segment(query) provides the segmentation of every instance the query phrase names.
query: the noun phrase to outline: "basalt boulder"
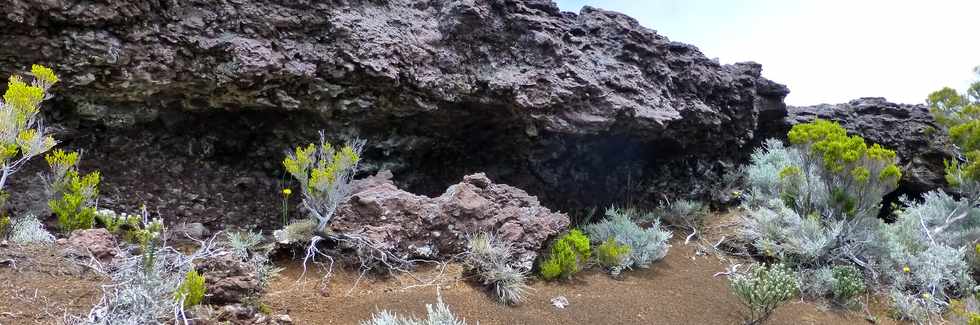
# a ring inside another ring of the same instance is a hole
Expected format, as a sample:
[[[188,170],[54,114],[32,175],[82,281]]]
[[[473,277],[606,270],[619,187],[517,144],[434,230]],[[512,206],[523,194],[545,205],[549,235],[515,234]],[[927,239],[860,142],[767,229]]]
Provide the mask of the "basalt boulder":
[[[391,169],[402,188],[433,196],[463,176],[482,171],[493,179],[525,189],[552,206],[570,209],[616,204],[651,205],[667,197],[712,197],[723,175],[744,160],[758,140],[757,129],[784,116],[786,87],[761,77],[762,66],[753,62],[724,65],[708,58],[692,45],[674,42],[623,14],[585,6],[580,13],[561,12],[551,0],[426,1],[184,0],[83,1],[65,0],[10,0],[0,18],[0,74],[21,73],[34,62],[49,65],[62,76],[45,115],[66,147],[85,149],[82,168],[103,170],[103,206],[124,210],[143,204],[169,217],[217,228],[224,223],[257,223],[266,228],[279,227],[280,189],[286,186],[280,164],[284,150],[313,141],[321,129],[332,140],[355,136],[366,139],[365,174]],[[27,188],[22,180],[13,188]]]
[[[381,245],[398,256],[409,256],[419,258],[449,258],[464,251],[468,236],[483,232],[491,233],[512,244],[515,259],[528,270],[548,239],[569,228],[569,218],[566,214],[552,211],[540,204],[537,198],[520,189],[506,185],[493,183],[483,172],[465,176],[460,183],[450,186],[441,196],[433,197],[413,194],[400,189],[391,181],[392,173],[385,171],[373,176],[353,183],[354,188],[350,200],[340,206],[330,225],[331,231],[361,236]]]
[[[206,302],[215,305],[223,305],[239,303],[261,295],[264,289],[255,271],[255,266],[243,261],[233,254],[224,251],[224,253],[208,257],[196,265],[196,270],[204,276],[206,291]]]
[[[94,229],[84,229],[72,231],[67,241],[69,248],[73,249],[75,253],[86,257],[90,256],[102,260],[110,260],[120,253],[116,238],[110,232],[103,228],[96,228]]]

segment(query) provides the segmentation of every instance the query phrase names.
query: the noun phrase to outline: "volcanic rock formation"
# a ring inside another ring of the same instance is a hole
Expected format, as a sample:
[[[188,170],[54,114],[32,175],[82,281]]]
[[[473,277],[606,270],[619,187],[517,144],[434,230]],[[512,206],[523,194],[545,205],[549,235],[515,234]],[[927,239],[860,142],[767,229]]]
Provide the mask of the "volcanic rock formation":
[[[322,128],[332,140],[353,135],[367,140],[366,174],[389,168],[400,185],[416,193],[435,194],[464,175],[482,171],[495,180],[525,189],[550,205],[564,209],[613,204],[652,204],[666,197],[712,197],[723,175],[747,157],[761,121],[779,120],[785,113],[786,87],[762,78],[759,63],[724,65],[707,58],[693,46],[671,41],[623,14],[586,7],[578,14],[560,11],[551,0],[426,1],[184,0],[85,1],[61,0],[10,0],[0,18],[0,74],[21,73],[33,63],[48,64],[63,77],[47,115],[68,147],[85,149],[82,170],[97,167],[104,172],[102,205],[119,210],[145,204],[161,213],[211,226],[226,222],[277,226],[279,203],[278,189],[284,186],[280,162],[285,149],[310,142]]]

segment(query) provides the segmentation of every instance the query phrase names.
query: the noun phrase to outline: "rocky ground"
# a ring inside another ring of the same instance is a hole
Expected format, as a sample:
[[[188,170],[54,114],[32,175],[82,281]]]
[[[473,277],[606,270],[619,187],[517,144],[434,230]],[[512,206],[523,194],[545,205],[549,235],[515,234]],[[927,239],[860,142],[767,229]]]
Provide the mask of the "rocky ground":
[[[271,323],[268,319],[288,320],[296,324],[356,324],[380,309],[423,316],[425,303],[433,303],[438,289],[445,301],[455,313],[473,323],[494,324],[734,324],[744,307],[730,293],[724,276],[714,276],[741,260],[706,248],[731,232],[732,219],[738,214],[715,215],[703,241],[695,241],[685,245],[680,236],[675,236],[668,256],[648,269],[632,271],[617,279],[598,271],[585,272],[569,282],[532,282],[532,297],[522,305],[510,307],[497,303],[464,274],[460,264],[423,264],[416,272],[387,277],[371,274],[363,275],[355,269],[337,266],[328,278],[322,265],[312,265],[305,274],[301,262],[287,254],[280,254],[274,264],[285,268],[259,299],[260,311],[236,304],[206,310],[236,324]],[[68,242],[47,246],[7,246],[0,248],[0,261],[12,260],[12,263],[0,263],[0,324],[57,324],[68,314],[84,314],[101,295],[100,286],[107,282],[90,268],[91,260],[74,254]],[[818,302],[797,300],[780,307],[768,324],[867,324],[869,315],[875,317],[879,324],[894,324],[887,316],[887,311],[875,296],[862,298],[868,310],[841,310]],[[567,298],[569,305],[561,310],[552,304],[552,299],[560,296]],[[280,316],[251,316],[263,312]],[[244,316],[235,319],[236,312]]]
[[[109,282],[105,278],[85,266],[83,260],[77,261],[65,255],[64,246],[34,246],[26,247],[20,246],[0,245],[0,324],[53,324],[61,322],[66,314],[85,314],[101,296],[100,286]]]

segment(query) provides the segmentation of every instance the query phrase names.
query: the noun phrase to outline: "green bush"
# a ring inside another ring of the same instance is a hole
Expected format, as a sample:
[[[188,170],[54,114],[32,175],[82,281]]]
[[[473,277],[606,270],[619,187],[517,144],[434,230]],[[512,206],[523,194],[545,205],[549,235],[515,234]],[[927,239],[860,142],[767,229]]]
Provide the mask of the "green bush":
[[[627,257],[631,250],[631,246],[624,244],[620,244],[613,238],[611,237],[598,246],[596,254],[599,265],[614,270],[623,267]]]
[[[945,128],[962,157],[962,161],[959,159],[947,162],[946,173],[946,179],[950,185],[964,188],[968,193],[980,192],[980,138],[980,80],[973,82],[966,93],[960,93],[951,88],[947,87],[930,94],[927,99],[931,112],[941,126]],[[976,69],[978,79],[980,79],[980,68]]]
[[[845,304],[865,290],[865,285],[862,273],[855,267],[848,264],[843,266],[836,266],[832,269],[833,279],[833,289],[832,291],[834,299],[840,303]]]
[[[98,171],[81,176],[77,170],[78,152],[66,152],[59,149],[45,156],[51,172],[48,178],[49,193],[51,197],[48,203],[50,209],[58,218],[59,226],[63,232],[68,233],[74,230],[93,228],[96,217],[95,200],[98,195],[98,185],[100,181],[100,175]]]
[[[561,237],[552,245],[549,256],[539,265],[540,273],[545,280],[550,280],[560,278],[568,279],[584,267],[584,263],[589,259],[591,255],[589,239],[579,229],[574,229]]]
[[[11,225],[11,220],[8,216],[4,215],[0,217],[0,239],[5,239],[10,231]]]
[[[749,324],[759,324],[769,317],[774,310],[781,304],[796,295],[798,291],[797,281],[792,272],[785,266],[781,264],[770,266],[755,265],[747,273],[737,273],[729,278],[729,285],[733,292],[749,310],[746,316]]]
[[[191,269],[186,275],[183,281],[177,289],[175,293],[175,298],[179,303],[183,298],[183,305],[185,309],[199,304],[203,301],[206,289],[204,276],[199,274],[195,269]]]

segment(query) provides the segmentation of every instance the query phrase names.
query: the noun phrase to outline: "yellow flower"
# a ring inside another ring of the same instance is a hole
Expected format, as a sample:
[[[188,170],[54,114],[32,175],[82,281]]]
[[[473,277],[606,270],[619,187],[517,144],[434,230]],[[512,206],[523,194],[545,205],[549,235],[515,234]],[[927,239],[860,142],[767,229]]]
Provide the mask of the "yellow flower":
[[[922,294],[923,299],[930,299],[931,295],[929,293],[926,293]]]
[[[40,88],[28,85],[22,81],[18,76],[11,76],[8,83],[8,87],[3,97],[5,103],[12,106],[17,109],[20,114],[30,114],[37,112],[37,105],[44,99],[44,90]],[[26,119],[26,117],[17,117]]]
[[[282,194],[287,197],[290,196],[292,192],[290,188],[286,188],[282,190]]]
[[[32,73],[36,79],[48,86],[52,85],[58,82],[59,78],[55,74],[52,69],[46,67],[38,64],[34,64],[31,69]]]
[[[904,273],[910,273],[910,267],[906,266],[904,267],[902,268],[904,269],[902,269]]]

